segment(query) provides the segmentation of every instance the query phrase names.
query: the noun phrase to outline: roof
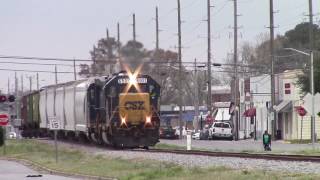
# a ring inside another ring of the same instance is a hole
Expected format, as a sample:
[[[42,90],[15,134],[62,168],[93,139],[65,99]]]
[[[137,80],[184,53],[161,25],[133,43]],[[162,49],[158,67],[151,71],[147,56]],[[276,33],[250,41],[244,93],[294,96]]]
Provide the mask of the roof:
[[[277,111],[275,112],[286,112],[290,111],[290,107],[292,107],[292,101],[290,100],[285,100],[283,101],[279,104],[275,106],[274,105],[274,109]]]
[[[231,89],[229,85],[223,85],[219,86],[211,86],[211,92],[215,94],[229,94],[231,93]]]

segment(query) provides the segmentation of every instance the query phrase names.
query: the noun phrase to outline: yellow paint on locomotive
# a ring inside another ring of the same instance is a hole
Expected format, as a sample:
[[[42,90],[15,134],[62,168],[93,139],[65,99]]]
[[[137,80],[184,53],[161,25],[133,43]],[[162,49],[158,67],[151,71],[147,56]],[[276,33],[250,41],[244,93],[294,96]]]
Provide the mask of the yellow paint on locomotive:
[[[120,118],[125,118],[125,124],[131,123],[129,124],[136,125],[145,122],[147,117],[151,115],[150,101],[150,97],[148,93],[121,93],[119,96],[119,112]]]

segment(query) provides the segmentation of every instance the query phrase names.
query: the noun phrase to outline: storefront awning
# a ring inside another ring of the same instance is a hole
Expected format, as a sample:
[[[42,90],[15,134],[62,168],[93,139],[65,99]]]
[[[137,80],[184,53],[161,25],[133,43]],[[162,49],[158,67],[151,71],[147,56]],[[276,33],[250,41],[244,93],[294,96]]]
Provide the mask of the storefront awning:
[[[256,108],[251,108],[247,110],[242,114],[246,117],[252,117],[256,116]]]
[[[290,100],[285,100],[283,101],[279,104],[275,106],[274,107],[274,108],[277,113],[286,112],[290,112],[292,108],[292,101]]]

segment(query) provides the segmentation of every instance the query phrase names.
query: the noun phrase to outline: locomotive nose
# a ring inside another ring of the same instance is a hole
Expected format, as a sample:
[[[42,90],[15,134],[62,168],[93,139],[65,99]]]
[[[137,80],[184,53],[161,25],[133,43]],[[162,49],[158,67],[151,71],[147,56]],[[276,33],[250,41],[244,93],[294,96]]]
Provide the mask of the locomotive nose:
[[[145,121],[151,122],[150,111],[151,110],[150,105],[149,94],[147,93],[123,93],[121,94],[120,95],[120,101],[119,112],[120,118],[122,121],[121,125],[122,124],[127,123],[125,124],[137,125],[141,124],[147,122]],[[124,121],[121,119],[125,119]]]

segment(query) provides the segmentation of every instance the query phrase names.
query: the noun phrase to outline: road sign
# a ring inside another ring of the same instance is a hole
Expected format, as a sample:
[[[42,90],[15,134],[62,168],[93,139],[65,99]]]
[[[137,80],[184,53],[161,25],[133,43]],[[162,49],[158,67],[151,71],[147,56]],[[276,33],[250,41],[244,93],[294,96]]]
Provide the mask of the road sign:
[[[313,96],[309,93],[303,98],[304,102],[303,106],[310,115],[312,112],[312,100]],[[314,107],[315,113],[320,112],[320,94],[318,93],[317,93],[314,98],[315,105]]]
[[[14,119],[13,124],[14,126],[19,127],[22,125],[22,119]]]
[[[296,110],[299,115],[303,117],[304,116],[308,113],[306,111],[302,106],[298,106],[294,108],[296,109]]]
[[[6,114],[0,114],[0,126],[6,126],[8,124],[9,120],[9,116]]]
[[[57,130],[61,129],[61,124],[59,120],[55,117],[49,117],[49,129],[52,130]]]

